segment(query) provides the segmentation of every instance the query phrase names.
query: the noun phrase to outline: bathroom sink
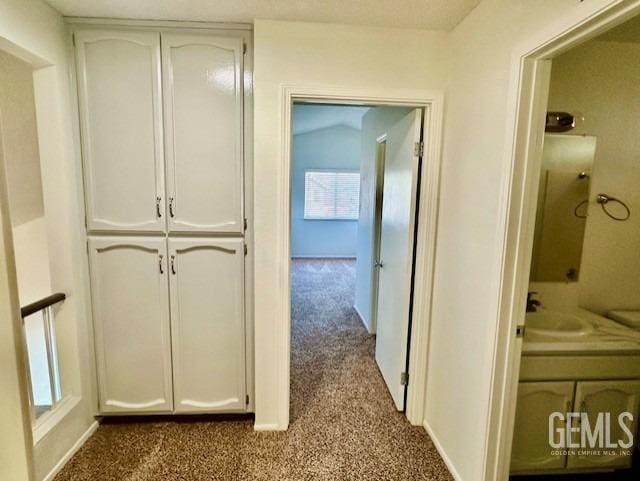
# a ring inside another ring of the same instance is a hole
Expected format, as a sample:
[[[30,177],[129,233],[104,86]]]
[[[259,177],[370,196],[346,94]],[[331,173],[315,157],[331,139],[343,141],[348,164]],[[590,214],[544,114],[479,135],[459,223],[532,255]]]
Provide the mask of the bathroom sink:
[[[540,311],[532,313],[527,313],[525,322],[528,333],[556,337],[575,337],[587,335],[594,331],[594,326],[585,320],[577,316],[572,314],[554,311]]]

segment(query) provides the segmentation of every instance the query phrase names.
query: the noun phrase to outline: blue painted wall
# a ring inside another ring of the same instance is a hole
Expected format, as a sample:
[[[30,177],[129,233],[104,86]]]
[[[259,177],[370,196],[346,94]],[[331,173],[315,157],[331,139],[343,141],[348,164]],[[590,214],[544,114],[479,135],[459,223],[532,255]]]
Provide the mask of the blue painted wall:
[[[335,126],[293,136],[292,155],[293,163],[292,186],[292,244],[291,249],[293,257],[356,257],[358,220],[304,220],[304,202],[305,184],[304,173],[306,169],[348,169],[359,170],[360,164],[361,134],[360,130],[345,126]]]

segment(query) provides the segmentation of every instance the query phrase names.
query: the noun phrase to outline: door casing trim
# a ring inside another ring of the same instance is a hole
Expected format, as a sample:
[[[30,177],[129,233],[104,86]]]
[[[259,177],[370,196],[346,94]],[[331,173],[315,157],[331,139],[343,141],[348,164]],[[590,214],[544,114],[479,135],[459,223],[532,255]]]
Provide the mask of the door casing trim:
[[[281,138],[282,155],[280,165],[281,176],[279,190],[280,210],[278,214],[277,231],[280,240],[278,251],[275,256],[282,293],[277,300],[278,306],[276,327],[277,347],[277,385],[278,431],[287,429],[289,422],[291,338],[291,320],[290,271],[291,243],[290,237],[292,106],[297,101],[346,105],[407,106],[424,109],[425,151],[421,176],[421,196],[419,200],[419,214],[417,230],[416,273],[414,284],[413,324],[409,373],[411,381],[408,387],[406,416],[413,425],[422,425],[424,415],[430,321],[439,189],[444,95],[442,91],[413,89],[369,89],[347,88],[323,85],[281,85],[280,90],[280,106],[282,115]]]

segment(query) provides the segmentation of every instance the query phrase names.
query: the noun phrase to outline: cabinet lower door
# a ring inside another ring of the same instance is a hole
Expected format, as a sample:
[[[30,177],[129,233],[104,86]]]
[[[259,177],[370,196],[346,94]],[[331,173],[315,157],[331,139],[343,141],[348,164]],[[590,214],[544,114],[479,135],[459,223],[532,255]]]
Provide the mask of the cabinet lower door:
[[[163,90],[165,110],[165,137],[167,157],[169,230],[185,232],[218,232],[243,234],[243,75],[242,71],[243,45],[240,38],[162,33]]]
[[[552,413],[562,413],[563,417],[573,409],[574,382],[523,382],[519,384],[511,464],[511,472],[522,472],[559,469],[565,468],[566,462],[566,455],[553,455],[554,448],[550,444],[550,425],[549,418]],[[553,426],[556,435],[567,427],[562,419],[558,419]]]
[[[211,239],[169,239],[171,312],[175,412],[233,412],[246,410],[244,287],[244,244],[242,239]]]
[[[624,424],[629,432],[635,437],[637,430],[637,418],[639,413],[640,397],[640,381],[595,381],[593,382],[578,382],[576,390],[575,410],[582,413],[586,413],[589,423],[589,428],[583,421],[579,431],[573,434],[574,445],[581,445],[574,455],[569,457],[568,468],[626,468],[631,466],[631,455],[635,448],[622,449],[613,447],[606,448],[607,437],[611,444],[625,443],[629,441],[629,436],[619,424],[619,416],[624,413],[631,413],[633,419],[627,419]],[[597,429],[599,415],[603,424],[602,437],[597,439],[593,447],[588,441],[586,446],[581,446],[582,431],[594,433]],[[610,422],[610,431],[606,428],[605,414],[609,414]],[[594,455],[593,450],[598,451],[602,450],[603,455]],[[600,438],[605,445],[599,446]]]
[[[168,294],[166,242],[164,238],[150,239],[130,237],[94,238],[89,239],[91,282],[99,390],[99,408],[101,413],[116,413],[169,412],[173,409]]]

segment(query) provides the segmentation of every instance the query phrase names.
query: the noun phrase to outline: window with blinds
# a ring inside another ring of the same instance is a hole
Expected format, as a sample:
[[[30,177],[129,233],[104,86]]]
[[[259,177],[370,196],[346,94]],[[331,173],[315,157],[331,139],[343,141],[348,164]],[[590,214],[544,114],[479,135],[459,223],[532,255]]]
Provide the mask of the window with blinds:
[[[314,220],[357,220],[359,212],[360,176],[359,171],[331,170],[305,170],[305,189],[304,218]]]

